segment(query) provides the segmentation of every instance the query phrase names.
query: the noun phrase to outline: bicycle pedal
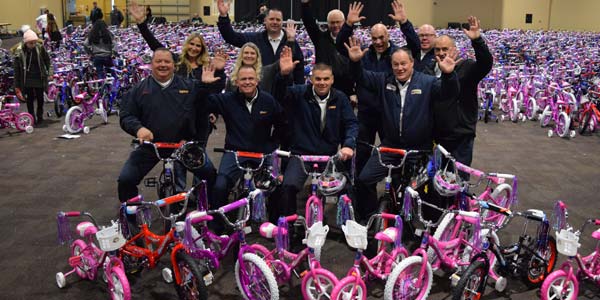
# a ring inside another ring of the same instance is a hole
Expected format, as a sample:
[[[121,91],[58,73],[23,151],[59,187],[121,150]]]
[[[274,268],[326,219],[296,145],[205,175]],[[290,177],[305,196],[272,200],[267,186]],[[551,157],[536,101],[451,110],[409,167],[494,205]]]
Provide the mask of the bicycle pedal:
[[[452,288],[453,287],[456,287],[461,277],[461,276],[457,274],[459,273],[455,273],[451,275],[449,279],[450,279],[451,283]]]

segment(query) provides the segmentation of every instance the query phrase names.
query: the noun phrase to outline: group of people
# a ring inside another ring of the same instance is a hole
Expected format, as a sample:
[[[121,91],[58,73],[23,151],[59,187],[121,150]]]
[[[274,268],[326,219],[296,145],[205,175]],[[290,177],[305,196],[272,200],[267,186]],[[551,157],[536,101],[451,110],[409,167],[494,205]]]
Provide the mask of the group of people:
[[[130,11],[142,35],[154,52],[152,60],[152,75],[130,91],[123,101],[120,124],[125,131],[141,140],[176,142],[196,139],[205,148],[214,116],[222,116],[226,127],[225,148],[229,150],[269,153],[279,146],[295,154],[320,155],[338,155],[341,161],[347,161],[356,156],[356,182],[351,190],[359,219],[364,220],[377,210],[375,184],[386,175],[387,169],[380,165],[376,156],[358,141],[374,144],[378,135],[382,146],[406,149],[431,150],[434,142],[442,143],[460,162],[471,164],[477,117],[477,84],[492,68],[492,57],[481,35],[479,19],[469,17],[470,28],[464,30],[475,50],[476,60],[460,59],[453,37],[437,36],[433,26],[425,24],[416,32],[401,1],[395,0],[390,18],[397,22],[407,42],[406,47],[399,47],[390,40],[387,26],[378,23],[371,28],[371,45],[366,49],[352,36],[354,25],[365,18],[360,15],[363,5],[358,2],[351,4],[347,17],[340,10],[332,10],[327,17],[328,29],[321,32],[312,14],[309,0],[302,0],[302,19],[306,30],[315,47],[315,61],[309,83],[305,85],[303,53],[295,40],[296,28],[292,21],[283,28],[283,12],[273,7],[264,12],[265,29],[259,32],[238,32],[233,29],[228,15],[229,4],[223,0],[218,0],[218,28],[225,42],[240,48],[230,80],[227,84],[223,70],[226,56],[217,50],[211,61],[202,34],[191,34],[185,42],[180,55],[173,54],[158,41],[149,29],[142,7],[132,4]],[[209,203],[213,208],[223,205],[232,186],[242,174],[232,153],[224,153],[217,171],[209,159],[202,169],[194,171],[195,180],[205,179],[209,184]],[[138,194],[137,186],[158,161],[151,149],[139,148],[131,152],[118,179],[119,200],[124,202]],[[290,160],[285,169],[280,191],[272,195],[271,219],[295,213],[297,208],[297,196],[307,177],[298,161]],[[384,162],[398,162],[402,157],[383,155]],[[178,189],[184,189],[185,172],[180,172]],[[351,102],[358,102],[358,115],[354,113]],[[254,159],[244,158],[241,164]]]

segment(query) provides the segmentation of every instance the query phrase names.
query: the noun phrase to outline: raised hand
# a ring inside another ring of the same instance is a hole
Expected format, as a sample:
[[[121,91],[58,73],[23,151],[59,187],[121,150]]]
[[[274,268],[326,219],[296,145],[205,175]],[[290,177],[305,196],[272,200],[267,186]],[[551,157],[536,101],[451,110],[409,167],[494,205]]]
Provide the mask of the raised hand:
[[[216,70],[222,70],[225,68],[227,60],[229,59],[229,56],[221,49],[217,49],[214,54],[214,58],[212,60],[211,64],[215,69]]]
[[[225,0],[217,0],[217,5],[219,13],[220,16],[223,17],[227,16],[230,7],[230,3]]]
[[[399,24],[404,24],[408,20],[404,6],[404,4],[398,0],[394,0],[394,2],[392,2],[392,6],[394,13],[395,14],[389,14],[388,16],[395,21],[401,23]]]
[[[146,17],[146,12],[144,7],[139,5],[135,0],[130,2],[129,9],[128,8],[129,13],[137,24],[140,24],[144,22]]]
[[[456,65],[460,60],[456,60],[457,55],[458,57],[458,53],[457,51],[455,52],[445,56],[443,60],[441,60],[438,55],[435,57],[438,64],[438,66],[442,72],[443,73],[448,74],[453,72]]]
[[[295,66],[300,62],[298,61],[293,61],[293,56],[291,48],[287,46],[285,46],[282,50],[280,56],[279,62],[280,70],[281,75],[288,75],[293,71]]]
[[[356,62],[360,61],[365,54],[369,49],[367,48],[363,50],[361,47],[360,43],[357,38],[353,37],[352,36],[349,40],[349,44],[345,42],[345,46],[348,52],[348,55],[351,61]]]
[[[287,40],[291,42],[296,40],[295,39],[297,26],[296,25],[292,19],[288,19],[285,27],[286,37],[287,35]]]
[[[220,77],[214,77],[215,67],[211,65],[208,66],[203,66],[202,69],[203,70],[201,79],[202,83],[211,84],[221,79]]]
[[[463,31],[471,40],[475,40],[481,36],[480,31],[480,20],[473,16],[470,16],[468,19],[469,26],[469,30],[463,29]]]
[[[347,23],[349,26],[353,26],[354,24],[363,20],[367,18],[365,17],[360,15],[364,7],[364,5],[360,2],[355,2],[350,4],[348,13],[347,18]]]

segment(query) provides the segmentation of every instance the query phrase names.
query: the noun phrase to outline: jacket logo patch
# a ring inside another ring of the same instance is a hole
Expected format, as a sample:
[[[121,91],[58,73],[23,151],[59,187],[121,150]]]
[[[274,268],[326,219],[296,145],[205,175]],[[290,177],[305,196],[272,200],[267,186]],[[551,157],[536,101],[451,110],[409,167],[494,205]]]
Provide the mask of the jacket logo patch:
[[[189,90],[179,90],[179,93],[182,94],[188,94],[189,92]]]
[[[262,115],[267,115],[268,113],[268,111],[260,111],[259,114]]]
[[[328,109],[332,110],[336,109],[336,106],[329,106]]]
[[[386,85],[386,89],[389,90],[393,91],[394,93],[397,89],[397,87],[393,84],[389,83]]]
[[[415,90],[411,90],[411,95],[418,95],[422,94],[422,90],[420,89],[413,89]]]

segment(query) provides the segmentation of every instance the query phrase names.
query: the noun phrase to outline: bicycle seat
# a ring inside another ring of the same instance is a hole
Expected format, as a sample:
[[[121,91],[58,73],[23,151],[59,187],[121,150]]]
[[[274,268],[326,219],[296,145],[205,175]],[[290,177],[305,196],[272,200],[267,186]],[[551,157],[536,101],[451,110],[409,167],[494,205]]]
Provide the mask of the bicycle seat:
[[[74,98],[79,101],[83,101],[86,97],[88,94],[87,92],[83,92],[83,93],[76,95]]]
[[[383,242],[390,243],[394,243],[395,240],[398,233],[397,228],[395,227],[389,227],[382,231],[378,232],[375,236],[375,240],[376,239]]]
[[[597,240],[600,240],[600,229],[597,230],[592,233],[592,237]]]
[[[6,109],[19,109],[20,105],[20,103],[8,103],[4,104],[4,106]]]
[[[96,226],[92,223],[88,221],[86,221],[79,223],[76,227],[77,232],[78,232],[81,237],[86,237],[93,234],[96,234],[97,230]]]
[[[280,232],[277,226],[269,222],[266,222],[260,225],[259,231],[260,235],[266,238],[273,238],[279,235],[287,233],[285,229]]]

